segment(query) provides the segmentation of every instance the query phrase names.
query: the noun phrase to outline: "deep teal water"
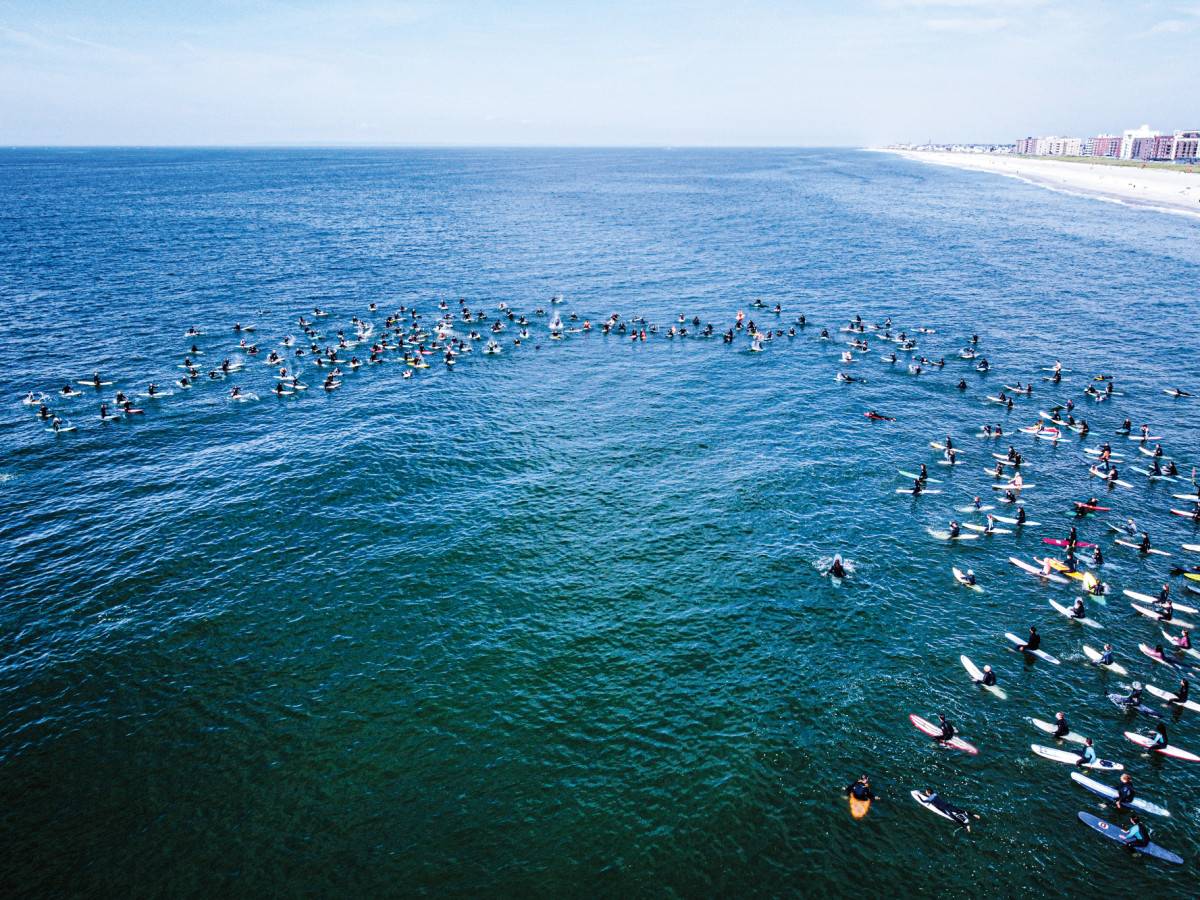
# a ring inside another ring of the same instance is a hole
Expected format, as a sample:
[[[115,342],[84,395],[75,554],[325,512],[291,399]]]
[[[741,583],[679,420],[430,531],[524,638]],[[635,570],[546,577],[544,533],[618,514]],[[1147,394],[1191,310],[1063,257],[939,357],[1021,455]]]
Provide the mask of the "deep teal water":
[[[1200,764],[1145,758],[1120,732],[1136,727],[1103,698],[1120,679],[1085,667],[1081,644],[1110,641],[1137,678],[1168,688],[1171,673],[1137,654],[1159,631],[1118,596],[1092,609],[1105,631],[1085,635],[1046,604],[1074,598],[1073,587],[1042,588],[1006,562],[1042,554],[1041,536],[1065,534],[1069,502],[1098,492],[1080,449],[1109,439],[1136,464],[1134,446],[1112,432],[1125,416],[1150,425],[1186,472],[1197,460],[1196,404],[1161,393],[1175,384],[1200,394],[1196,286],[1200,281],[1200,222],[1057,194],[1005,179],[852,151],[94,151],[0,152],[0,547],[0,777],[4,786],[0,875],[17,895],[266,895],[902,896],[1082,896],[1194,897]],[[235,356],[239,320],[265,354],[315,305],[331,311],[322,333],[415,304],[430,321],[439,302],[530,313],[560,293],[562,315],[644,317],[666,328],[683,312],[727,329],[738,311],[785,330],[803,313],[811,327],[751,354],[748,342],[591,334],[533,342],[402,377],[402,363],[363,367],[337,391],[273,398],[268,368],[251,359],[238,382],[263,400],[231,404],[223,382],[147,402],[143,418],[101,424],[95,395],[52,403],[79,431],[50,435],[20,398],[99,371],[128,393],[178,378],[189,325],[206,331],[204,365]],[[1030,718],[1060,709],[1174,815],[1151,824],[1155,839],[1189,859],[1182,870],[1131,857],[1075,821],[1080,809],[1118,819],[1070,781],[1068,768],[1033,757]],[[928,535],[989,484],[981,422],[1023,425],[1071,397],[1094,431],[1053,445],[1013,436],[1028,461],[1026,507],[1043,529],[948,547]],[[1173,487],[1125,474],[1137,486],[1106,495],[1174,556],[1143,559],[1113,546],[1102,518],[1080,524],[1080,538],[1103,544],[1110,585],[1155,593],[1169,575],[1197,534],[1170,511]],[[835,384],[844,323],[851,316],[935,329],[917,351],[948,364],[917,378],[881,363],[882,341],[852,367],[867,384]],[[969,836],[917,806],[907,792],[927,785],[983,816]],[[949,713],[978,757],[933,748],[906,718]],[[1023,664],[1001,638],[1033,623],[1063,665]],[[865,771],[883,798],[863,821],[851,820],[840,788]],[[978,695],[958,663],[959,653],[996,667],[1009,700]],[[922,464],[947,483],[942,494],[912,501],[895,470]],[[1087,374],[1113,372],[1123,396],[1097,406],[1081,394]],[[1036,393],[1006,414],[983,398],[1032,376]],[[974,331],[994,371],[980,377],[954,356]],[[1169,718],[1175,743],[1200,752],[1198,714]],[[853,577],[837,588],[820,571],[836,551],[852,561]],[[928,444],[951,434],[965,461],[950,471]],[[972,567],[987,593],[957,588],[950,566]],[[1037,380],[1057,357],[1072,371],[1058,389]],[[872,407],[899,421],[867,422]]]

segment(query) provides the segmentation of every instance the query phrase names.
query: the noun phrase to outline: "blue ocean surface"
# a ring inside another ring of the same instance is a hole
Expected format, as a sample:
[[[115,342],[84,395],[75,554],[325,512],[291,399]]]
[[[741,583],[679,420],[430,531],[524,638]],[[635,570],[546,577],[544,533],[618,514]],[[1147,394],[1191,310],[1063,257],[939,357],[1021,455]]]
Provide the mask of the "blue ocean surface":
[[[1131,609],[1123,588],[1200,604],[1171,566],[1200,564],[1197,528],[1177,515],[1200,455],[1199,400],[1165,395],[1174,386],[1200,395],[1200,221],[1054,193],[1010,179],[845,150],[93,150],[0,151],[0,780],[4,785],[0,874],[11,895],[106,896],[980,896],[1195,896],[1200,764],[1147,755],[1121,734],[1153,727],[1105,699],[1132,677],[1171,690],[1179,674],[1139,653],[1138,642],[1165,643],[1158,624]],[[323,391],[325,373],[282,343],[307,316],[324,348],[368,321],[377,341],[389,314],[417,309],[426,328],[460,304],[488,321],[455,327],[462,339],[511,310],[530,319],[528,341],[506,317],[498,356],[474,351],[413,371],[393,349]],[[1123,826],[1128,818],[1070,780],[1071,767],[1033,756],[1030,743],[1054,744],[1029,722],[1061,711],[1172,817],[1148,820],[1154,840],[1188,860],[1182,869],[1131,854],[1076,821],[1081,809]],[[1048,605],[1081,596],[1077,585],[1044,585],[1007,561],[1040,559],[1071,527],[1103,549],[1107,603],[1086,602],[1101,631],[1071,623]],[[992,451],[1024,454],[1024,507],[1039,527],[952,544],[932,537],[976,497],[995,505]],[[1146,424],[1185,477],[1169,483],[1134,472],[1150,459],[1115,429]],[[1051,442],[1015,431],[1070,400],[1092,433]],[[944,712],[978,755],[938,748],[907,720]],[[842,328],[856,315],[917,339],[910,355],[869,327],[867,353],[853,351]],[[968,833],[911,800],[924,787],[981,816]],[[1108,520],[1134,518],[1169,559],[1115,546]],[[1111,441],[1126,489],[1092,479],[1083,449]],[[1034,625],[1061,666],[1021,659],[1003,637]],[[1173,744],[1200,753],[1200,713],[1163,710]],[[851,818],[843,788],[866,772],[879,799],[862,820]],[[270,350],[297,366],[309,390],[277,398]],[[994,666],[1008,700],[978,691],[959,656]],[[1128,679],[1088,666],[1082,648],[1111,642]],[[23,399],[32,391],[76,431],[55,434]],[[755,353],[745,328],[723,343],[739,312],[773,336]],[[897,494],[924,462],[941,494]],[[1082,393],[1094,375],[1114,375],[1116,396],[1099,404]],[[1071,503],[1094,495],[1113,511],[1075,522]],[[1035,386],[1007,410],[985,399],[1018,382]],[[119,389],[145,412],[100,420]],[[646,341],[600,325],[646,318]],[[987,375],[958,355],[975,333]],[[838,552],[852,571],[840,585],[823,575]],[[960,588],[950,567],[972,569],[985,592]],[[594,326],[552,341],[548,320]],[[952,468],[932,446],[949,436],[962,453]],[[243,368],[222,381],[206,374],[226,359]],[[946,363],[909,375],[910,356]],[[982,423],[1004,426],[1002,440],[979,438]],[[1066,370],[1061,385],[1042,380],[1057,359]],[[179,389],[187,356],[202,377]],[[258,400],[232,402],[233,384]]]

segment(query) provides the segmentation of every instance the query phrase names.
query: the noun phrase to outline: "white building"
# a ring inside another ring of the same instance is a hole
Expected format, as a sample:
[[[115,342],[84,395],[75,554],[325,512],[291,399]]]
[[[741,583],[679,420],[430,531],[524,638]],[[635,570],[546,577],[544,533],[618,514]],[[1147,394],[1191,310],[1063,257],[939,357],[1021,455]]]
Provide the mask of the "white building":
[[[1134,142],[1139,139],[1159,137],[1160,133],[1150,129],[1148,125],[1144,125],[1139,129],[1124,130],[1123,135],[1120,159],[1132,159],[1134,151]]]

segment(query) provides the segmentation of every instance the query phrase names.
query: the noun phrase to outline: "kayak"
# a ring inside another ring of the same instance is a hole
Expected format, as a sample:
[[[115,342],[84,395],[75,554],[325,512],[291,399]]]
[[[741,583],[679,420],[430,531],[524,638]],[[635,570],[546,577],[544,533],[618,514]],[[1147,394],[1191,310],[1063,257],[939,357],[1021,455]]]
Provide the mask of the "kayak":
[[[1133,608],[1144,616],[1174,625],[1178,627],[1190,629],[1196,627],[1191,623],[1173,618],[1169,620],[1164,620],[1159,612],[1136,604],[1130,604]]]
[[[972,680],[978,683],[984,678],[984,673],[965,655],[961,655],[960,660]],[[980,684],[980,687],[994,694],[1001,699],[1007,699],[1007,693],[996,685],[984,685]]]
[[[1036,728],[1053,736],[1057,728],[1055,723],[1035,718],[1030,719]],[[1066,735],[1058,738],[1060,740],[1064,740],[1084,745],[1086,738],[1072,731]]]
[[[1122,546],[1142,552],[1164,556],[1171,556],[1169,552],[1163,551],[1153,548],[1143,551],[1140,545],[1118,538],[1115,539],[1115,543]]]
[[[912,714],[909,719],[917,729],[932,737],[938,737],[941,733],[941,729],[919,716]],[[938,741],[946,746],[974,755],[979,752],[975,747],[956,736],[949,741]]]
[[[1050,545],[1061,547],[1066,547],[1070,546],[1069,541],[1062,539],[1043,538],[1042,541]],[[1074,546],[1077,548],[1095,548],[1097,545],[1085,542],[1077,541]]]
[[[1169,744],[1165,747],[1154,747],[1152,739],[1136,732],[1124,731],[1125,737],[1135,744],[1146,749],[1151,749],[1168,756],[1185,761],[1200,762],[1200,756]]]
[[[1069,618],[1074,622],[1079,624],[1098,629],[1103,627],[1100,623],[1088,617],[1078,618],[1074,616],[1071,609],[1050,599],[1049,604],[1061,614]]]
[[[1089,813],[1080,811],[1077,816],[1081,821],[1096,831],[1128,847],[1127,832]],[[1177,865],[1181,865],[1185,862],[1182,857],[1150,841],[1146,846],[1136,847],[1130,847],[1136,852]]]
[[[1035,754],[1047,759],[1066,764],[1077,765],[1081,754],[1061,750],[1032,743],[1031,748]],[[1083,767],[1106,771],[1119,771],[1125,769],[1122,764],[1098,758],[1094,763],[1085,763]]]
[[[1070,775],[1074,781],[1083,787],[1099,795],[1111,800],[1116,800],[1118,796],[1118,791],[1081,773],[1075,772]],[[1127,804],[1122,805],[1156,815],[1169,818],[1170,814],[1167,809],[1140,798],[1136,798]]]
[[[1014,652],[1022,652],[1033,656],[1055,665],[1059,665],[1060,661],[1051,655],[1040,649],[1034,650],[1022,649],[1018,649],[1020,645],[1025,644],[1024,640],[1011,633],[1006,633],[1005,637],[1013,643],[1019,646],[1014,648]]]
[[[1043,573],[1038,567],[1025,562],[1014,557],[1010,557],[1009,562],[1028,573],[1037,576],[1047,581],[1064,584],[1068,583],[1066,579],[1056,574],[1051,574]]]
[[[1098,665],[1111,671],[1115,674],[1126,676],[1129,674],[1127,669],[1119,664],[1115,663],[1104,665],[1098,662],[1103,657],[1101,653],[1090,646],[1084,645],[1082,649],[1085,654],[1093,663]]]
[[[958,583],[975,591],[982,593],[984,590],[981,585],[968,581],[967,577],[961,570],[956,567],[952,567],[952,572],[955,579]]]
[[[1157,697],[1164,700],[1170,701],[1177,696],[1176,694],[1156,687],[1146,683],[1145,690]],[[1190,700],[1180,703],[1168,704],[1200,712],[1200,703]]]
[[[1010,529],[998,528],[993,528],[989,531],[986,526],[970,523],[966,523],[961,527],[983,534],[1010,534],[1014,533]]]
[[[1022,527],[1036,527],[1041,525],[1042,523],[1028,520],[1023,523],[1019,522],[1019,520],[1015,518],[997,515],[993,517],[998,521],[1008,524],[1018,525]]]

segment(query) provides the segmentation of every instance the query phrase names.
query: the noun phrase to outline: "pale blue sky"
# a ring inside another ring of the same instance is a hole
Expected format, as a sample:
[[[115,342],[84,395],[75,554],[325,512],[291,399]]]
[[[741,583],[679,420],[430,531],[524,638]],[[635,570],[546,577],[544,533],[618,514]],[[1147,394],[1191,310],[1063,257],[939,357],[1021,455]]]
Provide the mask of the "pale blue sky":
[[[1021,136],[1060,133],[1083,136],[1147,124],[1159,129],[1200,127],[1200,94],[1195,86],[1200,56],[1200,0],[1176,3],[1055,0],[849,0],[843,3],[711,0],[660,2],[392,2],[361,0],[160,2],[5,0],[0,5],[0,144],[211,145],[317,143],[543,145],[860,145],[903,140],[1011,141]]]

